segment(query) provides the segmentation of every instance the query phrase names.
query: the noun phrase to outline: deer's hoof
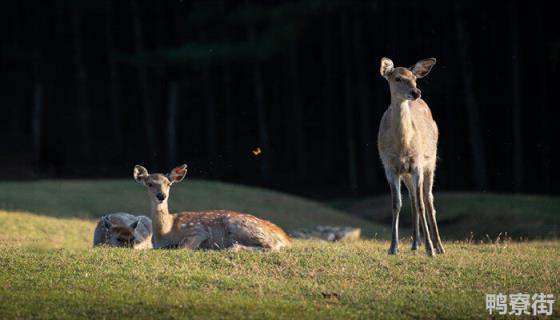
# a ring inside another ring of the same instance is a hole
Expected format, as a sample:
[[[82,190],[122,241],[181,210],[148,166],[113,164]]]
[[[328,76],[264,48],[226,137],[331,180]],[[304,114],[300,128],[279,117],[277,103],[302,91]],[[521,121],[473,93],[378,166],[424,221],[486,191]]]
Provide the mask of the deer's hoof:
[[[388,250],[388,254],[391,255],[397,255],[398,253],[398,248],[391,248]]]
[[[443,254],[445,253],[445,249],[442,247],[444,246],[438,245],[436,249],[436,253],[439,254]]]
[[[431,257],[435,255],[434,249],[432,248],[427,247],[426,250],[426,255],[429,257]]]

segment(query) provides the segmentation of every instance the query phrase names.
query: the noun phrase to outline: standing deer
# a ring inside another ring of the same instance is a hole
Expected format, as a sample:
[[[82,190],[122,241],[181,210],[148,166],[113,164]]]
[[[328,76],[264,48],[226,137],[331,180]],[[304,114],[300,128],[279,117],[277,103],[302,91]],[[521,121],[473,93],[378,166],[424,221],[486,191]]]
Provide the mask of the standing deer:
[[[378,134],[378,148],[388,182],[391,190],[392,208],[392,236],[389,254],[394,255],[398,253],[398,232],[399,214],[402,206],[401,193],[401,179],[410,193],[412,211],[413,227],[413,235],[412,250],[417,250],[419,246],[419,222],[425,239],[426,253],[429,257],[433,255],[433,243],[436,243],[436,252],[440,254],[444,253],[437,224],[432,191],[437,155],[438,129],[427,104],[420,98],[421,92],[416,85],[416,80],[425,77],[430,71],[436,62],[435,58],[420,60],[412,68],[396,67],[389,58],[381,58],[380,74],[388,81],[391,95],[391,104],[382,117]],[[429,216],[426,220],[426,210]]]
[[[171,184],[182,182],[187,172],[187,166],[183,165],[175,168],[168,174],[149,174],[146,168],[136,164],[133,174],[135,180],[147,187],[151,203],[151,211],[153,227],[153,240],[154,248],[222,249],[271,250],[278,250],[289,245],[290,240],[284,231],[271,222],[257,218],[252,215],[226,210],[199,212],[190,212],[170,213],[168,209],[168,201]]]

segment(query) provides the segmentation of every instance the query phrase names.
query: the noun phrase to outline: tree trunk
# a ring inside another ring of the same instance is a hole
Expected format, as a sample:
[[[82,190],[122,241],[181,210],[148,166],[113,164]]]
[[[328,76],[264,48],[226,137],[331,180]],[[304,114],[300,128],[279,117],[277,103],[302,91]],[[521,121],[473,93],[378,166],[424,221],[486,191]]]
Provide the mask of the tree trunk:
[[[15,87],[14,95],[18,97],[14,107],[9,110],[11,112],[10,131],[13,140],[17,143],[22,143],[21,131],[22,127],[20,123],[22,116],[22,108],[25,102],[22,101],[26,95],[25,91],[20,85]],[[22,26],[19,4],[15,2],[13,8],[10,14],[10,19],[11,21],[10,26],[13,30],[11,40],[11,46],[14,48],[19,48],[20,44],[18,44],[22,41],[21,30],[21,24]],[[1,70],[5,70],[4,67],[8,65],[7,59],[0,59],[0,66]]]
[[[113,1],[109,0],[105,0],[105,7],[106,18],[105,23],[105,31],[107,55],[107,60],[109,79],[109,95],[111,110],[111,122],[113,146],[117,155],[122,154],[123,148],[123,131],[121,123],[121,106],[119,93],[120,93],[119,81],[118,81],[116,61],[114,57],[115,50],[114,41],[113,18],[114,14],[113,9]]]
[[[211,167],[209,171],[212,177],[216,177],[217,173],[215,170],[220,166],[217,163],[217,134],[218,128],[216,124],[216,107],[214,97],[211,65],[208,63],[203,63],[201,67],[202,69],[202,90],[205,102],[206,128],[206,136],[207,154]]]
[[[357,165],[355,141],[354,98],[353,100],[354,94],[353,89],[354,87],[352,73],[350,51],[350,43],[344,35],[348,35],[350,31],[349,17],[345,13],[342,17],[342,31],[343,39],[342,43],[343,57],[343,67],[345,86],[345,102],[346,112],[345,116],[346,124],[346,139],[348,163],[348,178],[350,190],[353,192],[357,191]]]
[[[223,79],[224,83],[224,106],[226,115],[225,124],[225,145],[227,152],[228,162],[233,161],[235,146],[235,127],[234,122],[236,117],[235,112],[233,105],[232,87],[233,83],[232,79],[231,66],[226,62],[224,65],[224,75]]]
[[[519,44],[519,39],[520,35],[519,28],[519,14],[518,10],[519,4],[519,0],[513,0],[509,2],[509,12],[507,16],[509,17],[508,39],[511,74],[510,78],[511,92],[507,94],[512,98],[511,104],[513,121],[512,125],[513,141],[513,173],[514,191],[521,192],[525,190],[525,166],[524,161],[525,155],[524,151],[523,130],[523,103],[521,79],[521,60]]]
[[[543,20],[540,16],[544,9],[542,2],[538,2],[536,9],[536,13],[533,17],[537,22],[537,26],[536,39],[534,44],[537,49],[537,59],[542,63],[538,63],[537,74],[536,78],[539,82],[539,93],[540,133],[540,139],[542,146],[540,155],[542,172],[540,179],[540,191],[546,193],[550,193],[552,184],[552,157],[550,149],[550,122],[551,116],[549,112],[548,87],[547,70],[548,66],[543,61],[547,61],[547,51],[543,48],[545,43],[544,34],[546,31],[543,25]]]
[[[292,109],[289,113],[291,121],[287,122],[287,128],[291,131],[292,135],[291,144],[292,142],[295,146],[296,168],[297,176],[304,179],[308,169],[306,158],[307,153],[306,146],[306,137],[304,129],[304,108],[302,103],[301,78],[297,43],[292,43],[289,49],[289,56],[288,67],[291,96],[291,106],[288,110]]]
[[[400,27],[399,18],[399,1],[386,1],[385,3],[387,6],[387,18],[388,24],[385,30],[389,49],[388,58],[394,59],[394,58],[399,56],[399,42],[398,44],[399,36],[399,31]]]
[[[333,94],[334,90],[333,79],[331,50],[333,50],[331,38],[332,34],[332,29],[330,26],[330,21],[328,17],[324,17],[322,23],[322,53],[323,81],[322,92],[323,104],[322,108],[323,132],[324,138],[322,142],[322,163],[323,171],[322,176],[329,178],[334,175],[335,167],[334,151],[336,123],[334,122],[333,115]]]
[[[176,153],[177,145],[176,141],[177,135],[176,131],[177,105],[177,101],[178,91],[176,82],[171,82],[169,85],[168,96],[168,100],[167,127],[167,140],[168,146],[167,150],[168,168],[171,168],[177,165],[177,151]]]
[[[141,102],[141,105],[143,109],[144,123],[143,129],[146,135],[146,143],[149,165],[152,166],[156,166],[155,158],[157,151],[155,132],[155,127],[158,121],[153,118],[151,110],[152,107],[150,89],[148,82],[147,67],[142,64],[138,66],[138,77]],[[133,20],[133,30],[134,44],[136,53],[140,53],[144,50],[143,37],[141,22],[140,9],[136,0],[131,0],[130,3]]]
[[[260,155],[260,169],[261,177],[264,181],[268,181],[270,168],[269,160],[271,152],[266,117],[266,110],[262,72],[260,62],[255,60],[252,64],[251,68],[252,72],[255,100],[257,115],[257,122],[260,148],[262,152]],[[247,37],[252,46],[256,48],[256,27],[255,22],[250,22],[247,26]],[[250,7],[249,1],[245,1]]]
[[[43,102],[43,87],[41,82],[36,82],[33,88],[33,98],[32,121],[31,129],[32,133],[33,162],[34,166],[37,167],[39,166],[41,158],[41,153],[43,137],[42,136],[42,124]]]
[[[473,67],[470,62],[467,31],[462,11],[461,5],[457,2],[453,2],[454,8],[457,45],[460,58],[459,64],[461,68],[463,87],[465,96],[464,99],[467,112],[469,133],[470,137],[469,142],[473,160],[473,172],[475,187],[479,190],[483,190],[486,186],[486,161],[484,145],[480,130],[480,120],[477,97],[474,82]]]
[[[71,23],[74,67],[76,85],[77,111],[77,119],[79,136],[80,154],[83,161],[91,158],[92,152],[92,141],[90,125],[91,119],[90,117],[89,100],[87,88],[87,72],[84,61],[83,46],[83,39],[81,10],[78,3],[72,3]]]
[[[269,154],[271,153],[266,118],[266,111],[261,67],[258,62],[254,62],[252,67],[254,88],[255,92],[255,101],[257,108],[257,116],[260,147],[262,151],[260,165],[261,176],[263,180],[267,181],[269,177]]]
[[[364,46],[362,44],[364,40],[360,22],[359,13],[354,12],[352,22],[352,46],[354,53],[354,69],[356,73],[356,87],[358,90],[358,95],[360,111],[361,129],[361,145],[364,175],[364,184],[366,189],[370,189],[374,184],[375,180],[375,162],[376,137],[374,133],[372,119],[372,106],[370,92],[367,77],[372,75],[368,69],[364,68],[364,65],[370,65],[366,61]]]
[[[458,141],[457,131],[456,127],[458,122],[457,116],[455,112],[441,112],[445,122],[440,122],[440,130],[439,145],[442,147],[437,149],[442,162],[446,165],[438,167],[439,174],[435,174],[440,182],[438,185],[443,189],[449,189],[457,186],[455,177],[458,175],[456,161],[458,148],[456,141]],[[446,28],[443,40],[449,43],[455,42],[455,30]],[[456,58],[456,53],[451,50],[445,50],[443,53],[443,60],[449,62],[454,62]],[[454,97],[444,94],[441,100],[442,106],[450,106],[454,104]],[[450,92],[454,90],[452,84],[446,81],[442,85],[443,92]],[[449,9],[446,13],[446,22],[452,25],[455,19],[452,13]]]

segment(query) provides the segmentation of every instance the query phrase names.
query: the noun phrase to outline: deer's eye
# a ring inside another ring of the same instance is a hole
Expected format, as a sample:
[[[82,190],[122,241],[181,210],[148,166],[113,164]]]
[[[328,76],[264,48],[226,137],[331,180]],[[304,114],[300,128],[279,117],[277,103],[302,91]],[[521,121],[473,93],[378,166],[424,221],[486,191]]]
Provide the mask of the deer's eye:
[[[399,77],[397,77],[396,76],[395,81],[400,82],[401,80],[401,78]]]

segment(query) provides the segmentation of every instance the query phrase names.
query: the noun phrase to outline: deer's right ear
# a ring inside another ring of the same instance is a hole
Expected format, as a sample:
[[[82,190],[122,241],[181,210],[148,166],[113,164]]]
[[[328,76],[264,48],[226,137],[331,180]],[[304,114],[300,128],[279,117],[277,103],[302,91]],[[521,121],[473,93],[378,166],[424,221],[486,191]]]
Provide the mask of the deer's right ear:
[[[392,60],[388,58],[384,57],[381,60],[380,70],[380,74],[387,79],[394,69],[394,64]]]
[[[129,228],[132,230],[136,229],[138,225],[139,221],[139,219],[136,220],[136,221],[129,225]]]
[[[168,175],[169,180],[173,183],[177,183],[182,181],[186,175],[187,173],[187,166],[188,165],[184,164],[182,165],[177,167],[171,170],[171,171]]]
[[[142,166],[138,165],[137,164],[134,168],[133,175],[134,179],[139,183],[144,183],[145,179],[149,176],[147,169]]]

